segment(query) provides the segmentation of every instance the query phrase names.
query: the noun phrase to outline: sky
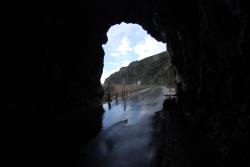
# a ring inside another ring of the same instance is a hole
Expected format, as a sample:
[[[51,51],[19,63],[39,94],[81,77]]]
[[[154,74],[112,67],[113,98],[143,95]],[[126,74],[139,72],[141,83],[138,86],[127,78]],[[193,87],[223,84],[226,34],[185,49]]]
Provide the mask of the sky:
[[[105,53],[104,60],[104,66],[103,73],[101,79],[101,83],[104,83],[105,79],[113,73],[117,71],[122,67],[126,67],[133,61],[140,60],[153,55],[161,52],[166,51],[166,44],[159,42],[149,35],[140,25],[136,24],[129,24],[122,22],[123,23],[114,25],[108,30],[107,35],[108,39],[107,43],[102,45]]]

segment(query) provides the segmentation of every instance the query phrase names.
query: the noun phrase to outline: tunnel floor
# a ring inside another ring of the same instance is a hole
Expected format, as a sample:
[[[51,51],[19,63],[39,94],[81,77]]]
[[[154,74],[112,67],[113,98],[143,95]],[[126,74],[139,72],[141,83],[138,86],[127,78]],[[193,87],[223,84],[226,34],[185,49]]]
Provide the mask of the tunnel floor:
[[[165,97],[163,96],[167,91],[165,87],[151,87],[140,91],[135,94],[130,96],[125,100],[119,100],[118,103],[114,101],[110,104],[104,104],[105,113],[103,120],[103,128],[100,134],[89,144],[88,148],[84,149],[82,154],[84,155],[85,159],[82,166],[101,167],[147,167],[151,166],[154,158],[156,145],[152,142],[153,126],[152,118],[156,112],[162,110],[162,104]]]
[[[86,148],[82,149],[82,157],[81,166],[88,167],[151,167],[155,166],[160,167],[180,167],[217,166],[218,162],[216,162],[217,154],[213,143],[203,134],[201,130],[190,123],[182,114],[172,113],[168,111],[162,111],[163,102],[165,98],[164,94],[168,93],[168,89],[164,87],[150,87],[135,94],[128,97],[126,100],[114,101],[109,104],[104,104],[103,106],[105,110],[103,121],[103,128],[101,132]]]

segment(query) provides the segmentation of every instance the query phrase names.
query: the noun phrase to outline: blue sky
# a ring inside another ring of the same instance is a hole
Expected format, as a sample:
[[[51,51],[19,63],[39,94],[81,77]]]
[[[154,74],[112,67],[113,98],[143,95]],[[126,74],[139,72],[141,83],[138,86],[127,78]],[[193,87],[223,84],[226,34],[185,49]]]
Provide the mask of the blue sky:
[[[147,57],[161,52],[166,51],[166,44],[157,41],[148,34],[140,25],[136,24],[129,24],[122,22],[121,24],[117,24],[113,26],[109,29],[107,33],[108,41],[107,43],[102,45],[105,52],[104,61],[104,66],[103,73],[101,79],[102,84],[108,76],[117,71],[122,67],[126,67],[130,63],[133,61],[140,60]]]

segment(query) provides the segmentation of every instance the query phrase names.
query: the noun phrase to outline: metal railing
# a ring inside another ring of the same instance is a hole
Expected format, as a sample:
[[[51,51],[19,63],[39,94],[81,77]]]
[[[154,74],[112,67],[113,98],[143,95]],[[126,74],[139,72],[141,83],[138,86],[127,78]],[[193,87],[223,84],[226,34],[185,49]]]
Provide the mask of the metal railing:
[[[136,86],[132,85],[134,86],[125,85],[123,90],[119,89],[113,89],[112,91],[106,90],[103,98],[104,101],[112,101],[112,100],[125,98],[130,95],[136,93],[136,92],[144,89],[148,87],[146,86]]]

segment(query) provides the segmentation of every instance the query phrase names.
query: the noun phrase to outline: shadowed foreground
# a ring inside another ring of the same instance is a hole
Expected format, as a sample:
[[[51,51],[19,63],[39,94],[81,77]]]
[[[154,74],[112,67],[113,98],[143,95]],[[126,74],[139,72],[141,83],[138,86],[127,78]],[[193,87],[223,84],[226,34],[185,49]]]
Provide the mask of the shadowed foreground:
[[[171,113],[165,111],[157,113],[155,118],[156,124],[161,131],[154,134],[156,139],[160,144],[158,146],[158,161],[156,166],[167,167],[196,167],[202,166],[204,167],[219,166],[218,157],[218,153],[213,142],[197,127],[193,125],[183,116],[175,113]]]

